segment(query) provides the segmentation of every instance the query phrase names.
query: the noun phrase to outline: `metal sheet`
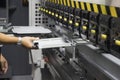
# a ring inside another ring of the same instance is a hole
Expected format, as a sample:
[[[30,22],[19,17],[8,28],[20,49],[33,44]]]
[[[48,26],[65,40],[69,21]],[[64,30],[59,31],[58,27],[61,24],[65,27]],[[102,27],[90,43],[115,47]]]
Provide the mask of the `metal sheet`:
[[[41,26],[40,27],[36,27],[32,26],[34,27],[26,26],[27,27],[23,26],[19,26],[15,27],[15,25],[12,30],[14,33],[21,34],[47,34],[52,32],[52,31]]]
[[[71,43],[66,42],[60,37],[56,38],[52,38],[42,39],[34,41],[34,43],[38,43],[38,47],[41,49],[45,48],[49,48],[62,47],[71,46]]]

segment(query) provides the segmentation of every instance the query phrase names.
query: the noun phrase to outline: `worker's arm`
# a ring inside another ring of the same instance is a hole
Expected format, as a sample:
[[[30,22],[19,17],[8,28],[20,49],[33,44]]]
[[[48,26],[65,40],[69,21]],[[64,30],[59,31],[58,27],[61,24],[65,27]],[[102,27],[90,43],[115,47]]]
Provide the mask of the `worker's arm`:
[[[1,33],[0,34],[0,43],[18,43],[18,42],[22,44],[24,46],[28,48],[30,48],[35,47],[33,45],[33,41],[38,39],[39,38],[31,37],[23,37],[19,38],[21,37],[9,36],[5,34]],[[7,69],[8,69],[8,65],[7,61],[2,55],[1,53],[0,56],[0,73],[6,73]]]
[[[0,34],[0,42],[3,43],[18,43],[19,42],[19,38],[14,36],[9,36],[5,34],[1,33]],[[39,38],[31,37],[22,37],[21,40],[21,44],[26,47],[28,48],[32,48],[33,47],[33,43],[32,42],[37,39]]]
[[[17,43],[18,42],[18,38],[16,37],[11,36],[1,33],[0,34],[0,42],[5,43]]]

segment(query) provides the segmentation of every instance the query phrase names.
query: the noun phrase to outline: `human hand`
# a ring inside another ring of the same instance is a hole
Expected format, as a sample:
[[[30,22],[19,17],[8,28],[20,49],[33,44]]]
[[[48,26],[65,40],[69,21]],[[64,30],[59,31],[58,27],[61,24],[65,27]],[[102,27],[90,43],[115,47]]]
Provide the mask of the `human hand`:
[[[34,40],[38,40],[40,38],[36,37],[22,37],[22,45],[28,48],[34,48],[33,42]]]
[[[1,55],[0,56],[0,74],[5,74],[7,72],[8,68],[8,63],[6,59]]]

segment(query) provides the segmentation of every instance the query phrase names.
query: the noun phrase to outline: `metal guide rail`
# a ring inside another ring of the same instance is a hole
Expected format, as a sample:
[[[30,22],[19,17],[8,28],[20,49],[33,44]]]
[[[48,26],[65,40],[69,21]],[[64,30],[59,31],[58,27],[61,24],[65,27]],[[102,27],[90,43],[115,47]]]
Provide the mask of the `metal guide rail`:
[[[89,45],[87,44],[85,45],[78,45],[77,48],[77,52],[79,56],[79,62],[82,62],[84,66],[84,67],[87,71],[86,75],[88,73],[89,73],[95,78],[93,79],[104,80],[119,80],[120,78],[119,73],[120,75],[120,62],[119,64],[120,59],[114,56],[109,53],[104,53],[104,51],[103,51],[98,48],[91,48],[90,43]]]

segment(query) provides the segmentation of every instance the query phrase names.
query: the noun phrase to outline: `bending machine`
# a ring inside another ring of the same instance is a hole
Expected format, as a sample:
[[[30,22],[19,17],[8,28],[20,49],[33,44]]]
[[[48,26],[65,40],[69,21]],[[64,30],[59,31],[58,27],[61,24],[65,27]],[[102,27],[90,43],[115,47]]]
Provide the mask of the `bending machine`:
[[[115,52],[113,51],[113,47],[110,43],[111,41],[111,37],[109,36],[114,35],[111,33],[113,33],[111,29],[113,29],[112,25],[117,23],[118,22],[114,20],[116,22],[115,23],[111,23],[111,21],[113,21],[113,19],[119,19],[110,15],[106,15],[99,13],[98,14],[95,10],[91,11],[86,9],[79,8],[63,4],[52,1],[46,1],[44,6],[43,4],[39,9],[41,13],[49,18],[50,18],[50,20],[54,22],[47,27],[46,28],[50,29],[52,32],[52,37],[54,38],[61,37],[64,42],[69,43],[70,43],[70,46],[57,46],[53,48],[52,46],[48,49],[43,49],[43,53],[45,57],[47,57],[48,60],[46,64],[51,74],[55,80],[118,80],[119,78],[119,74],[118,76],[119,70],[119,57],[115,55]],[[120,41],[115,39],[114,43],[118,46]],[[90,5],[94,5],[91,2]],[[37,44],[40,45],[39,41]],[[88,4],[86,3],[84,2],[84,4]]]
[[[105,11],[109,11],[114,9],[113,8],[119,9],[118,8],[118,6],[114,7],[110,5],[107,3],[103,5],[102,1],[102,5],[94,3],[90,3],[82,1],[78,2],[77,0],[73,1],[65,0],[66,1],[60,0],[45,0],[47,1],[41,0],[42,1],[36,0],[29,0],[29,15],[30,19],[29,22],[29,26],[14,26],[12,30],[13,31],[15,36],[23,36],[28,35],[37,36],[41,38],[40,40],[33,41],[33,45],[37,47],[34,49],[30,49],[29,52],[29,63],[30,63],[32,67],[31,78],[33,80],[119,80],[120,78],[119,74],[120,72],[120,57],[120,52],[119,27],[120,27],[119,22],[119,13],[118,16],[114,15],[114,13],[108,14],[104,12],[105,8],[109,8],[111,9]],[[101,10],[100,11],[95,8],[99,7],[97,8]]]

